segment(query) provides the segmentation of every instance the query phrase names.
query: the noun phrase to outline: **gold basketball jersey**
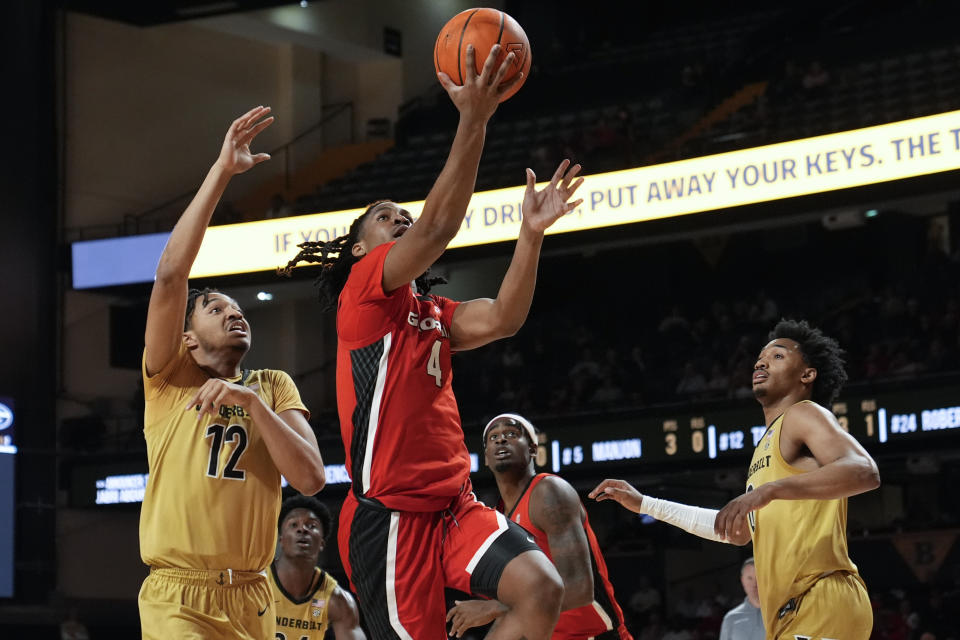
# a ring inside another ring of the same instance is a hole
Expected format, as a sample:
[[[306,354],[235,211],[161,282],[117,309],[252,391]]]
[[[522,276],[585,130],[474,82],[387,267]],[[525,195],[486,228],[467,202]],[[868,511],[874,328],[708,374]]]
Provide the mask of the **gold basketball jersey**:
[[[762,614],[768,629],[772,629],[779,611],[792,598],[806,592],[822,575],[835,571],[845,571],[856,574],[858,570],[848,556],[846,534],[847,498],[830,500],[776,500],[749,515]],[[785,413],[770,425],[755,450],[748,472],[746,491],[751,491],[768,482],[805,472],[784,462],[780,448],[780,435]]]
[[[271,564],[267,576],[276,606],[276,640],[323,640],[329,621],[328,615],[329,601],[338,584],[333,578],[318,568],[315,568],[314,586],[304,598],[296,599],[283,588],[276,574],[275,565]]]
[[[262,572],[274,557],[281,496],[280,475],[256,426],[240,406],[220,406],[217,417],[206,415],[198,419],[197,409],[185,405],[210,377],[198,367],[184,345],[162,370],[148,377],[142,365],[145,399],[144,433],[147,445],[149,476],[139,519],[141,559],[148,565],[161,568],[224,569]],[[291,378],[280,370],[254,370],[226,380],[256,388],[261,399],[278,414],[289,409],[307,411]]]

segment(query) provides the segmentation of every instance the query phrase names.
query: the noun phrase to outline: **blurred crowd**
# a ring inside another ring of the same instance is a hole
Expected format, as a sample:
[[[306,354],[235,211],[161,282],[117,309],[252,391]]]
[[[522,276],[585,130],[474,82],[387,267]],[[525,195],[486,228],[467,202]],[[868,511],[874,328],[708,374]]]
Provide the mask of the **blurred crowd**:
[[[465,420],[484,417],[493,405],[536,416],[590,412],[682,402],[699,402],[752,397],[751,376],[755,358],[774,325],[783,316],[806,319],[839,341],[845,352],[850,385],[945,374],[960,369],[960,260],[931,247],[914,270],[877,286],[854,271],[837,270],[829,260],[777,283],[752,283],[725,269],[682,265],[691,272],[668,291],[650,292],[651,282],[642,278],[624,288],[624,280],[597,281],[590,276],[590,290],[570,297],[568,288],[560,286],[561,298],[550,298],[556,287],[540,287],[530,319],[517,336],[459,356],[453,381]],[[776,256],[785,265],[802,263],[806,248],[802,247]],[[689,281],[698,279],[726,281],[726,291],[712,292]],[[593,274],[616,268],[618,257],[612,255],[606,263],[596,256]],[[564,281],[545,265],[546,278],[558,285]],[[762,266],[771,258],[757,256]],[[588,311],[600,305],[596,317]]]

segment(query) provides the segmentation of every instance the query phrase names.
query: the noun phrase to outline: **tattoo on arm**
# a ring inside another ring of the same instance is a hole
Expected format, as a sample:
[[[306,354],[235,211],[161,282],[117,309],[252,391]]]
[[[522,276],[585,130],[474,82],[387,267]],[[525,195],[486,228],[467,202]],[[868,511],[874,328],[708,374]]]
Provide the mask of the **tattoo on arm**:
[[[553,561],[563,581],[565,589],[562,611],[589,604],[593,597],[593,579],[589,543],[583,524],[584,518],[579,498],[571,486],[559,478],[547,478],[535,487],[533,522],[547,534]]]

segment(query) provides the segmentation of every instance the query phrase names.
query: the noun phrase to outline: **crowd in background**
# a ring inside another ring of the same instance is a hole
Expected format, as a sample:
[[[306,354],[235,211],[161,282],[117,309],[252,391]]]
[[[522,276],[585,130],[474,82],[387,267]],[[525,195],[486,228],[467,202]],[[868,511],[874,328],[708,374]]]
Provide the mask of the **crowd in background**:
[[[960,258],[910,232],[917,222],[888,220],[887,241],[877,241],[874,231],[863,229],[833,238],[825,230],[817,256],[810,256],[806,243],[763,249],[727,247],[732,256],[726,265],[711,266],[680,248],[652,254],[642,263],[638,251],[593,256],[569,267],[569,275],[547,261],[530,318],[518,336],[457,357],[454,382],[465,419],[482,419],[493,405],[539,416],[752,397],[751,374],[755,358],[775,323],[784,316],[806,319],[839,341],[846,353],[850,385],[940,375],[960,369]],[[915,262],[908,267],[884,265],[886,258],[869,256],[913,241]],[[646,270],[658,260],[666,260],[659,273]],[[877,271],[886,269],[895,277],[881,277]],[[847,256],[832,256],[834,248]]]

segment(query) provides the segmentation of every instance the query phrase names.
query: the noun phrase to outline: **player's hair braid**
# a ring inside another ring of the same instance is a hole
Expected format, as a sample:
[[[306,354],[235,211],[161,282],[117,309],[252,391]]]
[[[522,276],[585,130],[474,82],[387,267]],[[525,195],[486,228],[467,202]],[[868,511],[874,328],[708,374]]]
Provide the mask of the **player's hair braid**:
[[[283,267],[277,269],[280,275],[291,276],[292,268],[303,262],[320,264],[320,272],[313,283],[319,289],[319,300],[325,311],[335,309],[341,292],[353,266],[360,258],[353,255],[352,248],[358,241],[363,222],[376,206],[390,200],[378,200],[368,205],[363,213],[352,222],[347,234],[326,242],[316,241],[308,241],[298,244],[299,253]],[[427,294],[433,285],[447,283],[443,277],[429,277],[429,269],[416,279],[415,284],[418,293]]]

